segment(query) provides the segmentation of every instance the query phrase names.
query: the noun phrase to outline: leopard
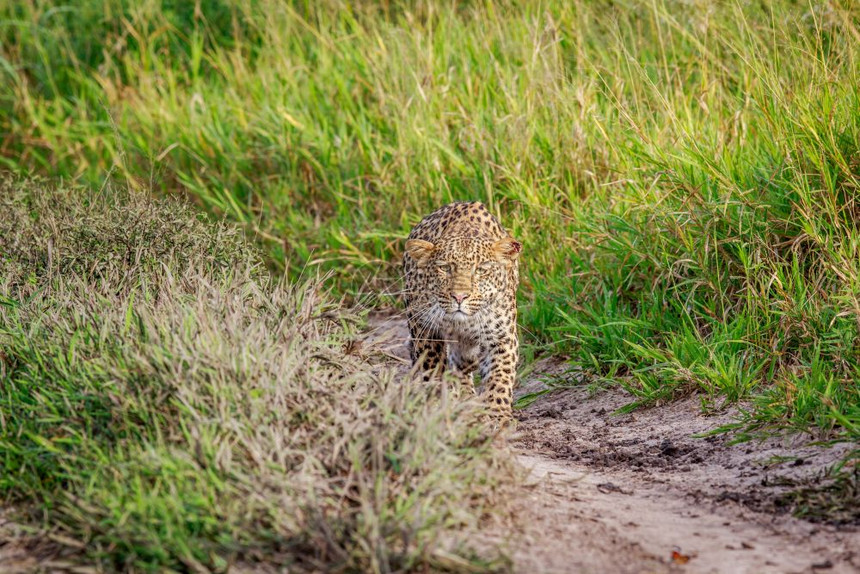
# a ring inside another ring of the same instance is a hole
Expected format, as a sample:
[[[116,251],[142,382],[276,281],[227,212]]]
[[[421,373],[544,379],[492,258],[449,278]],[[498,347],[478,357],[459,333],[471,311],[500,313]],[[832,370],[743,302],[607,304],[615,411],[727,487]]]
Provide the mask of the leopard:
[[[482,398],[492,419],[505,425],[513,423],[512,398],[517,368],[519,343],[517,328],[517,291],[519,283],[519,257],[524,245],[507,232],[496,217],[480,201],[461,201],[444,205],[419,221],[408,235],[403,256],[406,318],[410,335],[409,346],[413,369],[426,382],[436,375],[452,375],[475,394],[474,373],[478,371],[483,389]]]

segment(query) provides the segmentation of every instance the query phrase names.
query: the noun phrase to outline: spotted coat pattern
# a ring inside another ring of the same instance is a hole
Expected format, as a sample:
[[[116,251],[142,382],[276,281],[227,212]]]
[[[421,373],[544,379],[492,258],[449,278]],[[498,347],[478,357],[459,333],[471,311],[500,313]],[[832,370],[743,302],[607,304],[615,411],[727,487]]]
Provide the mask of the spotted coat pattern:
[[[510,419],[518,351],[516,293],[518,282],[518,257],[523,245],[512,238],[495,217],[479,202],[457,202],[442,207],[421,220],[410,232],[404,256],[407,319],[411,337],[410,348],[413,365],[417,365],[427,382],[434,373],[448,371],[465,382],[473,393],[472,375],[477,370],[482,378],[485,399],[491,412],[502,419]]]

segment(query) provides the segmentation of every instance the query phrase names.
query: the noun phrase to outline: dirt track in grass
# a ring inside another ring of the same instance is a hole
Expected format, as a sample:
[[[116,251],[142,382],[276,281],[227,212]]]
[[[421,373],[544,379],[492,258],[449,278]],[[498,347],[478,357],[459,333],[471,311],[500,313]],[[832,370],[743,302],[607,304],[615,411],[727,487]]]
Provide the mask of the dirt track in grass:
[[[733,411],[704,416],[697,396],[627,414],[614,414],[633,399],[621,389],[607,389],[593,393],[582,386],[546,395],[517,413],[518,428],[508,439],[528,473],[517,502],[518,521],[512,532],[488,532],[488,538],[505,539],[515,572],[593,572],[766,573],[813,572],[844,573],[860,571],[860,529],[855,525],[827,525],[794,518],[780,502],[782,496],[802,483],[813,482],[855,445],[840,443],[829,448],[811,445],[812,436],[797,436],[731,445],[731,436],[693,437],[734,421]],[[379,319],[370,341],[383,347],[393,358],[405,362],[407,329],[401,319]],[[567,374],[563,361],[548,359],[534,365],[516,392],[520,395],[543,389],[548,378],[576,383],[576,374]]]

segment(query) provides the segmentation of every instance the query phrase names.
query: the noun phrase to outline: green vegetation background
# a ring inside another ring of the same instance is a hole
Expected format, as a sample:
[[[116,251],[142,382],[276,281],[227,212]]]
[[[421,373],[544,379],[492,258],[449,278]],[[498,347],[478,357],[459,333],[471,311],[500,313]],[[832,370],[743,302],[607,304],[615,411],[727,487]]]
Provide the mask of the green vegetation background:
[[[163,1],[87,0],[68,4],[33,0],[0,4],[0,165],[19,173],[39,173],[101,189],[109,179],[131,188],[185,196],[204,209],[239,222],[262,247],[270,268],[296,278],[318,267],[330,272],[337,292],[374,305],[395,302],[401,239],[421,215],[450,200],[481,199],[525,243],[521,322],[530,353],[543,349],[567,353],[592,382],[622,384],[646,403],[701,390],[705,409],[750,398],[744,428],[787,426],[810,431],[822,438],[860,437],[860,5],[848,0],[727,2],[689,0],[416,2]]]

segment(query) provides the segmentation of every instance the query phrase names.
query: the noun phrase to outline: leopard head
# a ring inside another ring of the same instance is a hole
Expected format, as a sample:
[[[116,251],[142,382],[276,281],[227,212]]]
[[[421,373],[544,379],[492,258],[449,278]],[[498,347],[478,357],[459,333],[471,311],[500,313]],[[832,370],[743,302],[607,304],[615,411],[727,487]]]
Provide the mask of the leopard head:
[[[511,279],[510,269],[515,263],[522,249],[522,243],[509,237],[498,240],[467,235],[456,235],[435,243],[413,238],[406,243],[406,251],[426,277],[426,291],[423,295],[428,298],[431,311],[450,321],[461,321],[480,313],[510,289],[508,283]]]

